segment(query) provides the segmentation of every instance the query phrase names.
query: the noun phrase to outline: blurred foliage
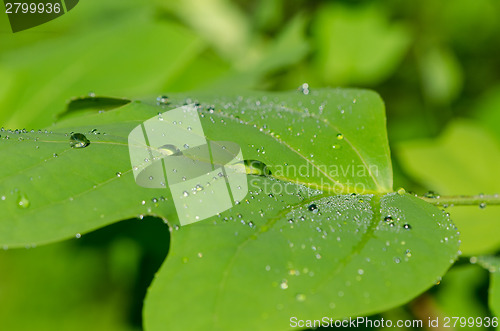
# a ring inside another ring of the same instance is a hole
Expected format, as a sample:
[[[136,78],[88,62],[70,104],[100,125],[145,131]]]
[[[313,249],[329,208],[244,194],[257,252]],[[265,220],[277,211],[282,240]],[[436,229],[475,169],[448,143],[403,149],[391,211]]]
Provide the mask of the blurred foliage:
[[[295,88],[306,81],[312,88],[330,85],[368,87],[377,90],[386,102],[389,134],[394,155],[395,187],[401,186],[421,194],[430,189],[456,194],[498,193],[498,150],[500,134],[500,4],[497,0],[390,1],[264,0],[192,0],[106,1],[83,1],[67,15],[41,26],[16,34],[10,32],[6,15],[0,14],[0,127],[35,129],[50,125],[64,109],[67,100],[90,92],[117,97],[131,97],[190,90],[244,88],[275,90]],[[0,284],[2,329],[80,329],[132,330],[140,328],[141,301],[146,288],[166,253],[165,240],[156,248],[148,235],[117,224],[74,241],[23,251],[10,250],[0,253],[2,272]],[[452,296],[467,284],[488,285],[483,273],[458,265],[438,287],[404,308],[386,313],[391,316],[418,316],[421,311],[484,313],[485,295],[468,292],[459,297]],[[496,255],[498,246],[494,237],[498,211],[476,208],[460,211],[456,207],[449,212],[463,230],[463,251],[472,254],[486,251]],[[457,118],[468,118],[457,132]],[[409,162],[407,156],[414,150],[421,151]],[[451,308],[455,300],[469,306]]]
[[[444,195],[451,195],[462,194],[475,195],[481,192],[494,192],[500,188],[500,177],[497,172],[500,161],[500,146],[493,136],[487,132],[480,126],[469,121],[461,120],[452,121],[439,138],[400,143],[395,149],[404,168],[429,189]],[[455,224],[460,229],[462,242],[461,249],[465,255],[472,255],[492,252],[499,248],[500,240],[496,231],[492,231],[500,218],[500,208],[486,206],[483,211],[477,206],[448,206],[447,211],[451,214]]]

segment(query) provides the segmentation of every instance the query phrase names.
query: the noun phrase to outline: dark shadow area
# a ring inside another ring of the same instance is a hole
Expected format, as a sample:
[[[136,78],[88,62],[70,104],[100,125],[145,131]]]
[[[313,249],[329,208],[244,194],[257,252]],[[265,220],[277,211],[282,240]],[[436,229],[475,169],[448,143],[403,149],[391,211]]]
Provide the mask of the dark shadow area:
[[[151,283],[156,273],[165,259],[169,250],[170,242],[170,234],[168,226],[159,218],[149,217],[145,217],[143,220],[131,219],[116,223],[85,235],[77,243],[85,248],[94,248],[99,250],[103,254],[109,254],[112,245],[118,242],[126,240],[127,242],[136,244],[139,249],[139,253],[133,282],[127,287],[123,289],[130,291],[127,296],[129,303],[129,323],[135,327],[142,328],[142,315],[143,303],[147,290]]]

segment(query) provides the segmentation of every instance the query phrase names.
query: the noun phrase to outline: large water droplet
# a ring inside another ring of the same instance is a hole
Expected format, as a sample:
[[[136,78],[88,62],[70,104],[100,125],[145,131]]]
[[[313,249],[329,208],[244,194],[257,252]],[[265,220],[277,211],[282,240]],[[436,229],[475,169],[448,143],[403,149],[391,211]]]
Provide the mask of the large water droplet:
[[[247,174],[262,176],[267,176],[271,175],[271,171],[268,169],[267,165],[260,161],[256,160],[244,160],[245,169]]]
[[[87,147],[90,143],[90,142],[86,137],[86,136],[80,133],[75,133],[70,136],[70,146],[73,148],[83,148]]]
[[[158,148],[159,152],[163,154],[168,156],[172,155],[176,153],[180,153],[180,150],[175,146],[170,144],[166,144]]]

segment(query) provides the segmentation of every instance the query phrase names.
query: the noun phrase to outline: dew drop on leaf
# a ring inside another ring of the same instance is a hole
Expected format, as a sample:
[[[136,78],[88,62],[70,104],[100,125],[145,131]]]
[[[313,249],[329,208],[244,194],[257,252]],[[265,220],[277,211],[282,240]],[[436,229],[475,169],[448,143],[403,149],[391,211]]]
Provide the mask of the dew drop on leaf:
[[[390,226],[392,227],[394,226],[394,222],[392,217],[391,216],[387,216],[384,218],[384,222]]]
[[[429,191],[424,194],[424,197],[429,198],[438,198],[440,197],[439,194],[433,191]]]
[[[70,137],[70,147],[75,148],[83,148],[87,147],[90,143],[90,142],[86,137],[84,134],[78,133],[72,133]]]
[[[307,83],[303,83],[298,89],[299,91],[305,95],[308,95],[310,92],[309,88],[309,84]]]
[[[180,150],[175,146],[170,144],[166,144],[158,148],[158,149],[160,153],[169,156],[178,153],[180,153]]]
[[[316,204],[312,204],[308,206],[308,210],[314,212],[312,213],[317,213],[319,210]]]
[[[296,300],[299,302],[304,302],[306,300],[306,296],[307,295],[303,294],[300,293],[296,295]]]
[[[271,175],[271,171],[268,169],[267,165],[260,161],[256,160],[244,160],[245,169],[247,174],[262,176],[267,176]]]
[[[166,105],[169,103],[169,99],[168,96],[164,95],[162,95],[157,97],[157,104],[160,105]]]
[[[30,206],[30,202],[26,195],[24,194],[20,194],[18,199],[17,202],[18,207],[23,208],[28,208]]]

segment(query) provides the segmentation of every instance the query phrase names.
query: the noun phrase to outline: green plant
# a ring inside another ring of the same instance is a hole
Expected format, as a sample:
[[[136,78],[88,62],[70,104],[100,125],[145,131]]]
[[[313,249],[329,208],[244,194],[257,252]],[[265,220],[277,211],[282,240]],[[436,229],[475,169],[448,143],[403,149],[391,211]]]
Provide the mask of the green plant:
[[[157,275],[147,295],[144,316],[146,330],[182,329],[189,328],[233,329],[236,324],[242,329],[253,330],[263,325],[271,329],[284,329],[290,326],[290,316],[297,316],[301,319],[340,318],[378,313],[405,303],[440,281],[459,254],[459,235],[448,214],[432,204],[459,203],[470,198],[453,201],[435,197],[424,199],[392,188],[393,178],[383,101],[373,91],[352,89],[309,90],[305,85],[302,90],[284,93],[243,93],[230,95],[196,94],[172,94],[159,105],[154,98],[133,101],[94,97],[74,100],[55,125],[41,131],[9,130],[1,132],[0,156],[4,160],[0,186],[2,213],[0,217],[0,244],[7,248],[46,243],[76,237],[116,221],[137,217],[153,216],[162,218],[171,230],[170,248],[166,262]],[[202,222],[184,227],[177,226],[174,206],[168,189],[144,189],[135,184],[130,164],[127,142],[129,131],[145,120],[186,103],[196,103],[208,140],[236,141],[241,147],[245,158],[262,162],[272,172],[249,175],[250,192],[246,199],[229,210]],[[499,203],[498,197],[481,197],[481,202]],[[497,290],[493,290],[491,302],[496,311]]]

